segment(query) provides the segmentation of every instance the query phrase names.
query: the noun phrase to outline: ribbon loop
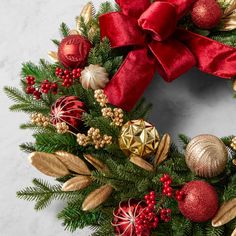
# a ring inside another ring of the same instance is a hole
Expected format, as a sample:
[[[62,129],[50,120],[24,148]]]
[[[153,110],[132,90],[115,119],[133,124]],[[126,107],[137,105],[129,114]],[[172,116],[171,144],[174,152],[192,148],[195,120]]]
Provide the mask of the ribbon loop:
[[[166,39],[171,35],[173,34],[176,28],[177,20],[177,15],[176,10],[174,5],[167,2],[154,2],[140,17],[138,21],[139,26],[143,29],[152,33],[153,39],[158,41],[162,41]]]
[[[108,37],[113,48],[128,46],[135,46],[142,45],[142,47],[145,43],[145,37],[137,23],[137,20],[133,18],[126,16],[119,12],[114,12],[106,14],[100,16],[99,21],[101,28],[101,38]]]

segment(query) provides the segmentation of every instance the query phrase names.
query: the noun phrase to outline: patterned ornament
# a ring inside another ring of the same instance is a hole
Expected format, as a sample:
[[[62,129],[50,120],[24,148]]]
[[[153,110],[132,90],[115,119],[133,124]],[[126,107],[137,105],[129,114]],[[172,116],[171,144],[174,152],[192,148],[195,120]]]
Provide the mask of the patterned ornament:
[[[146,157],[155,153],[157,149],[159,142],[159,135],[155,127],[153,126],[149,123],[141,119],[137,120],[133,120],[129,121],[122,127],[119,139],[119,145],[121,150],[128,156],[137,156],[145,158]]]
[[[90,88],[94,90],[100,89],[104,88],[109,81],[108,73],[107,73],[105,68],[98,65],[92,65],[92,64],[87,67],[84,68],[84,69],[81,73],[80,81],[82,85],[85,89],[89,89]]]
[[[186,149],[185,158],[187,164],[190,169],[194,173],[199,176],[204,177],[210,178],[218,175],[223,172],[225,168],[227,163],[228,153],[226,147],[222,141],[216,137],[212,135],[199,135],[191,140]]]
[[[181,190],[182,193],[183,191],[183,199],[179,201],[178,200],[178,205],[179,209],[184,216],[194,222],[205,222],[213,218],[216,213],[218,209],[218,196],[213,186],[212,186],[208,183],[204,181],[192,181],[184,185],[184,186]]]
[[[92,46],[90,42],[86,39],[83,37],[79,35],[70,35],[65,38],[62,41],[59,46],[58,51],[58,56],[59,60],[65,67],[72,68],[83,67],[86,63],[89,52]]]
[[[193,8],[191,14],[192,20],[196,26],[202,29],[209,29],[213,28],[219,24],[222,16],[223,14],[220,6],[216,0],[199,0],[194,3]]]
[[[58,123],[66,123],[66,125],[68,125],[70,130],[78,130],[78,128],[82,123],[82,119],[81,121],[82,116],[85,111],[85,107],[83,102],[79,101],[79,98],[75,96],[63,96],[55,101],[51,108],[51,121],[54,126]]]
[[[113,214],[114,216],[112,224],[114,228],[116,236],[137,236],[135,223],[137,219],[142,213],[146,207],[144,202],[135,200],[133,199],[129,199],[128,201],[120,203],[118,208],[116,209],[115,210]],[[147,236],[150,234],[144,234]]]

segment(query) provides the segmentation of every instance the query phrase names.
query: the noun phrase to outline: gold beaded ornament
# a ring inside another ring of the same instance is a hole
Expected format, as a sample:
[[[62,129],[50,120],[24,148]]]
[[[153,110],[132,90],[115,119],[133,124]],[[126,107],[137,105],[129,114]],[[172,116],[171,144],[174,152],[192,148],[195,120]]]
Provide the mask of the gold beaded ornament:
[[[32,124],[34,124],[38,126],[40,126],[47,127],[50,123],[50,119],[42,114],[40,113],[35,113],[31,115],[31,120]]]
[[[230,147],[231,145],[232,149],[236,151],[236,137],[234,137],[231,141]]]
[[[69,126],[64,122],[58,122],[55,127],[56,127],[57,133],[62,134],[67,133],[69,130]]]
[[[77,141],[79,145],[83,146],[87,146],[88,144],[92,144],[94,145],[96,149],[102,148],[106,145],[108,145],[112,143],[112,136],[105,135],[101,135],[100,130],[92,127],[88,130],[87,135],[79,133],[77,135]]]
[[[122,151],[128,156],[136,156],[144,158],[153,154],[156,152],[159,142],[160,138],[158,132],[154,126],[147,122],[142,119],[138,119],[140,120],[133,120],[129,121],[122,127],[119,139],[119,145]]]

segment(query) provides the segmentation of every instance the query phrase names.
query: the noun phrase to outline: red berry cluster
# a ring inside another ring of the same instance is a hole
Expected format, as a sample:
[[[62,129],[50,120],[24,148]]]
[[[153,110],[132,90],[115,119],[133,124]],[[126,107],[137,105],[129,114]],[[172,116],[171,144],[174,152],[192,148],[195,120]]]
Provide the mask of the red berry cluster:
[[[171,209],[169,208],[164,208],[160,210],[160,216],[161,220],[163,220],[165,222],[169,222],[171,219]]]
[[[26,93],[28,94],[32,94],[36,99],[40,99],[43,93],[47,94],[50,90],[53,94],[57,94],[58,90],[58,86],[57,83],[53,82],[49,82],[48,80],[43,80],[45,81],[41,82],[40,86],[38,89],[35,85],[35,78],[32,76],[27,76],[26,79],[27,86],[26,89]]]
[[[50,90],[53,94],[57,94],[58,90],[58,84],[54,82],[49,82],[48,80],[44,80],[41,84],[40,87],[41,85],[41,92],[47,94],[49,93]]]
[[[180,190],[177,190],[175,193],[175,197],[177,201],[182,201],[184,197],[184,192]]]
[[[139,216],[139,217],[136,218],[135,223],[136,234],[139,236],[148,235],[151,229],[157,228],[159,219],[154,211],[155,209],[156,202],[155,198],[156,198],[154,190],[153,192],[152,190],[149,194],[145,195],[145,201],[147,205],[147,206]]]
[[[66,87],[67,88],[71,86],[74,82],[75,79],[79,78],[81,74],[81,70],[80,68],[74,69],[71,71],[67,69],[63,70],[62,68],[57,67],[55,71],[55,74],[58,78],[62,79],[62,86]]]
[[[35,83],[35,78],[32,76],[27,76],[26,79],[27,86],[26,89],[26,93],[28,94],[32,94],[36,99],[40,99],[41,97],[41,92],[34,87]]]
[[[170,197],[172,197],[173,192],[173,188],[170,186],[172,182],[172,181],[171,177],[167,174],[164,174],[160,179],[160,180],[164,185],[162,193],[167,196]]]

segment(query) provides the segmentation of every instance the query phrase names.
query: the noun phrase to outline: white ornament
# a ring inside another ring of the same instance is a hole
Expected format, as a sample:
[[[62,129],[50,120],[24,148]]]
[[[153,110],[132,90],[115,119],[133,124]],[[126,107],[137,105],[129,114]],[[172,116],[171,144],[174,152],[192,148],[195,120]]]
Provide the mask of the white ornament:
[[[81,73],[80,81],[83,87],[86,89],[90,88],[94,90],[100,89],[104,88],[109,81],[108,72],[107,74],[106,69],[98,65],[96,65],[90,64],[89,66],[84,68],[84,69]]]

